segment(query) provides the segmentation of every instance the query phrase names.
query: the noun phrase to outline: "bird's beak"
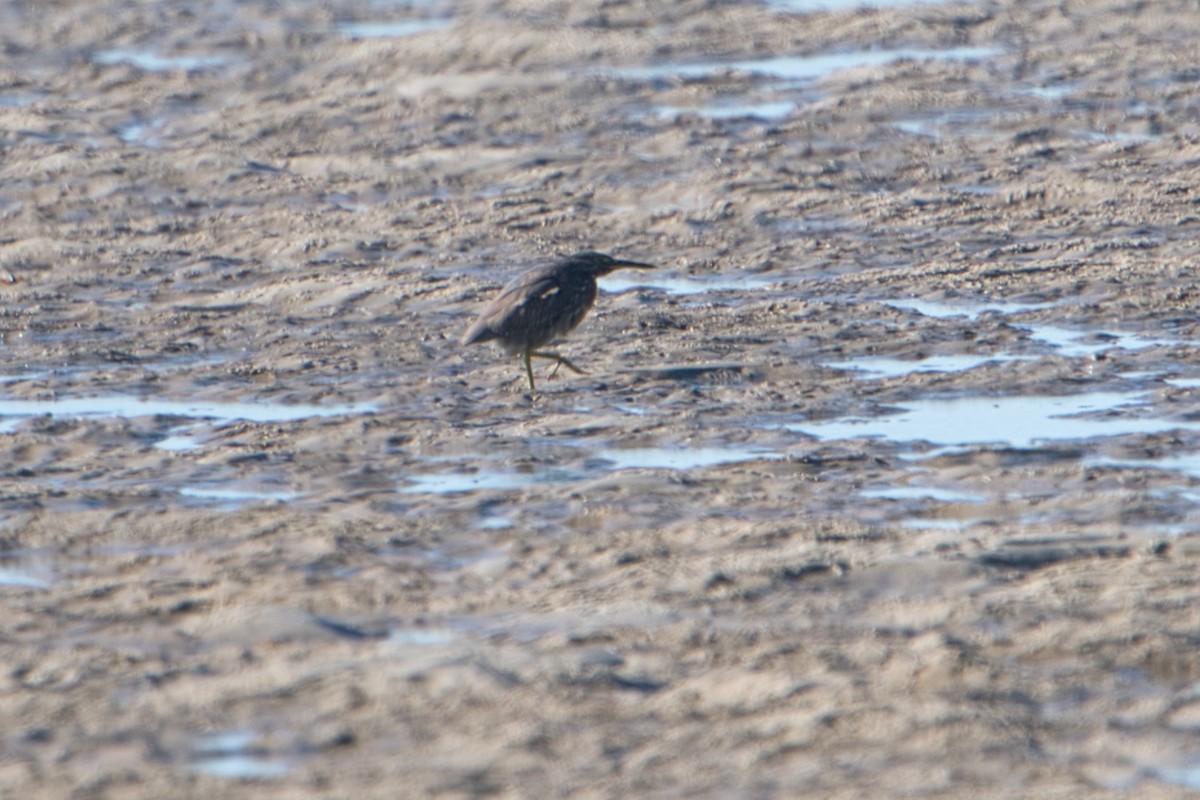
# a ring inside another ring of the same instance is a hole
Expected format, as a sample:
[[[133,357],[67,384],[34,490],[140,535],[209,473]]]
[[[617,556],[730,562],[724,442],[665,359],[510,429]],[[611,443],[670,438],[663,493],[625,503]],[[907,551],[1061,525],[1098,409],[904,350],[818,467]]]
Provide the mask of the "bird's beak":
[[[625,260],[615,260],[614,267],[627,268],[627,267],[643,269],[655,269],[656,265],[633,261]]]

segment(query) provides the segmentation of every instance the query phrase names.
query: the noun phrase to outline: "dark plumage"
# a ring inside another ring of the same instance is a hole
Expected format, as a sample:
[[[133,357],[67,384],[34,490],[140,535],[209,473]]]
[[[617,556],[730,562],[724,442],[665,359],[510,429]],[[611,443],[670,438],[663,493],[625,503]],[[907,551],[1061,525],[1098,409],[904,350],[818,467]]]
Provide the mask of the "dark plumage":
[[[597,278],[624,267],[653,268],[650,264],[616,259],[597,252],[583,252],[523,273],[503,288],[465,333],[461,341],[463,345],[496,340],[510,353],[521,353],[531,391],[536,390],[530,358],[537,357],[552,360],[578,373],[584,372],[560,354],[536,349],[576,327],[584,318],[594,303],[597,293]]]

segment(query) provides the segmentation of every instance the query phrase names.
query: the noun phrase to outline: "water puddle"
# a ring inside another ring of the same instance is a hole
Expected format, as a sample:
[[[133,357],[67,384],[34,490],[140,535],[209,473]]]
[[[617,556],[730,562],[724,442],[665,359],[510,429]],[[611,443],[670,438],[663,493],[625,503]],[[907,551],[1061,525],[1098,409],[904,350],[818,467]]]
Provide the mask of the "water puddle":
[[[775,10],[796,13],[807,13],[867,9],[897,8],[901,7],[942,4],[951,0],[768,0],[767,5]]]
[[[508,472],[492,470],[482,470],[466,473],[458,472],[411,475],[404,478],[411,484],[401,489],[401,493],[418,494],[454,494],[475,491],[512,491],[536,486],[575,482],[587,477],[583,474],[563,469],[547,469],[534,472]]]
[[[262,742],[262,735],[252,731],[228,731],[201,736],[194,743],[191,756],[191,767],[193,771],[220,778],[247,780],[259,780],[279,778],[288,773],[293,766],[289,761],[273,755]]]
[[[871,357],[839,362],[827,362],[822,365],[834,369],[859,371],[867,374],[871,379],[893,378],[906,376],[912,374],[965,372],[986,364],[998,363],[1019,360],[1026,360],[1027,357],[1004,355],[986,355],[952,354],[950,355],[937,355],[915,360],[884,357]]]
[[[1155,459],[1126,459],[1102,456],[1090,457],[1083,461],[1085,467],[1093,467],[1135,469],[1149,469],[1179,473],[1191,479],[1200,478],[1200,453],[1188,453],[1168,456]],[[1185,492],[1179,494],[1184,499],[1195,504],[1200,498]]]
[[[22,571],[4,568],[0,568],[0,588],[5,587],[14,587],[38,589],[48,589],[50,586],[49,582],[42,580]]]
[[[1140,144],[1163,139],[1162,134],[1147,131],[1141,132],[1124,131],[1078,130],[1072,132],[1075,136],[1095,142],[1125,144]]]
[[[446,629],[428,628],[407,628],[409,629],[395,630],[391,631],[385,642],[392,645],[411,646],[432,646],[451,643],[459,639],[460,635],[454,631]]]
[[[609,449],[600,451],[595,457],[611,465],[611,470],[644,469],[666,469],[683,471],[757,460],[775,460],[783,457],[781,453],[762,448],[749,447],[745,448],[702,447],[678,449],[658,448]]]
[[[782,459],[782,453],[762,448],[750,447],[741,448],[723,447],[678,448],[661,447],[655,448],[605,449],[589,456],[586,469],[571,469],[552,467],[525,472],[482,470],[471,472],[453,472],[406,476],[409,485],[399,491],[410,494],[454,494],[481,490],[508,491],[540,486],[578,482],[614,471],[637,469],[662,469],[684,471],[763,459]],[[508,527],[503,522],[498,527]]]
[[[95,52],[91,59],[93,63],[102,66],[110,66],[120,64],[128,64],[143,70],[153,72],[185,71],[189,72],[215,68],[227,64],[229,60],[226,56],[219,55],[199,56],[162,56],[152,51],[124,49],[113,49]]]
[[[183,452],[201,447],[201,441],[196,437],[186,432],[187,429],[175,429],[164,438],[154,444],[155,448],[171,452]]]
[[[1033,339],[1054,348],[1057,354],[1069,358],[1088,358],[1110,349],[1136,350],[1159,346],[1175,346],[1181,344],[1178,340],[1144,336],[1136,334],[1104,330],[1079,330],[1032,322],[1011,323],[1014,327],[1028,331]],[[971,322],[986,314],[1005,315],[1043,310],[1062,305],[1056,302],[1040,303],[993,303],[987,302],[956,305],[918,299],[884,300],[885,305],[897,309],[915,312],[924,316],[940,319],[965,318]],[[991,358],[1014,358],[1010,356],[994,356]]]
[[[0,108],[8,107],[13,108],[28,106],[42,99],[43,95],[26,92],[0,92]]]
[[[1200,790],[1200,763],[1184,767],[1159,767],[1150,769],[1149,773],[1155,778],[1165,783],[1183,787],[1188,790]],[[1200,762],[1200,757],[1196,760]]]
[[[883,305],[900,310],[913,311],[923,316],[941,319],[965,317],[969,320],[978,319],[981,315],[990,313],[1006,315],[1050,309],[1062,305],[1059,301],[1032,303],[972,301],[960,305],[915,298],[902,298],[881,301]]]
[[[308,419],[374,413],[375,404],[350,404],[325,406],[281,403],[184,401],[146,399],[128,396],[108,396],[106,397],[68,398],[49,400],[20,400],[0,398],[0,418],[24,418],[42,416],[135,418],[148,416],[177,417],[216,421],[222,424],[236,421],[257,422],[287,422]]]
[[[867,418],[843,418],[786,425],[788,429],[828,440],[864,438],[881,438],[896,442],[924,442],[951,447],[975,445],[997,445],[1015,448],[1028,448],[1049,442],[1134,434],[1154,434],[1183,429],[1199,430],[1200,423],[1137,415],[1150,409],[1144,392],[1096,392],[1069,396],[972,397],[920,400],[901,404],[899,413]]]
[[[882,499],[900,501],[909,501],[930,500],[941,503],[954,503],[977,504],[985,502],[987,498],[981,495],[962,491],[937,487],[923,486],[884,486],[864,489],[859,492],[862,497],[876,499]]]
[[[186,487],[178,490],[178,494],[182,497],[227,508],[234,508],[253,503],[282,503],[292,501],[302,497],[300,493],[276,489],[266,489],[232,488],[221,484],[207,487]]]
[[[732,276],[714,275],[710,277],[676,276],[658,276],[648,273],[614,273],[599,279],[598,284],[605,292],[618,293],[634,289],[652,289],[679,296],[693,295],[721,291],[751,291],[771,285],[773,281],[762,276],[754,275],[740,275]]]
[[[652,112],[657,116],[667,118],[694,115],[713,120],[753,119],[767,121],[781,120],[791,114],[798,104],[791,101],[769,101],[758,103],[749,103],[740,99],[734,102],[716,102],[712,104],[698,107],[656,106]]]
[[[941,138],[944,129],[951,128],[991,129],[998,112],[969,109],[959,109],[940,113],[933,115],[902,119],[891,123],[892,127],[908,135],[931,138]]]
[[[778,81],[807,83],[846,69],[887,65],[901,60],[920,61],[980,61],[1000,55],[1003,51],[996,48],[972,47],[941,49],[900,48],[888,50],[869,50],[819,54],[811,56],[788,56],[727,62],[671,63],[641,67],[604,69],[605,74],[632,81],[650,81],[676,79],[697,79],[727,72],[742,72]]]
[[[139,120],[130,122],[117,128],[115,134],[124,144],[147,147],[158,147],[161,143],[160,135],[167,120],[159,119],[145,121]]]
[[[976,517],[958,519],[950,518],[915,517],[906,515],[900,522],[901,527],[908,530],[942,531],[953,533],[960,533],[985,522],[986,518]]]
[[[370,39],[407,37],[427,32],[440,30],[449,26],[450,20],[446,18],[436,18],[432,19],[366,22],[343,22],[335,23],[334,27],[337,32],[349,39]]]
[[[1107,331],[1082,331],[1035,323],[1023,324],[1015,326],[1028,330],[1034,340],[1047,344],[1056,349],[1056,354],[1071,358],[1091,357],[1110,349],[1136,350],[1159,346],[1175,346],[1180,344],[1179,340],[1151,338],[1135,334]]]

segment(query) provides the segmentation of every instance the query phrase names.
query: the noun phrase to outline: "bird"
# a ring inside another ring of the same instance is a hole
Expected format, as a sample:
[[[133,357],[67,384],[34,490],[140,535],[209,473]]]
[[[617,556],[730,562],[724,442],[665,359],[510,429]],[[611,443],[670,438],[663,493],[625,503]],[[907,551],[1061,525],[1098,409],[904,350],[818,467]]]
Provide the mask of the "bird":
[[[577,253],[523,273],[508,283],[482,311],[460,340],[462,345],[498,340],[507,352],[521,355],[531,392],[537,392],[531,361],[535,357],[555,361],[555,372],[560,364],[581,375],[585,372],[559,353],[538,349],[579,325],[593,305],[597,295],[597,278],[621,268],[653,269],[654,265],[635,261],[618,259],[606,254],[591,251]]]

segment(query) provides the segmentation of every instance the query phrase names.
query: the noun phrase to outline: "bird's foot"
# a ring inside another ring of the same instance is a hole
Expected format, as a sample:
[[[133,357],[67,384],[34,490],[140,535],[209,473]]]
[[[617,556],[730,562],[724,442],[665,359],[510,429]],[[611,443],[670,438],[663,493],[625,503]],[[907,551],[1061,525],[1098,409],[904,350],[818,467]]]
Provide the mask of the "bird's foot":
[[[568,359],[557,353],[546,351],[532,351],[529,356],[542,358],[554,361],[555,365],[550,375],[552,378],[557,372],[559,366],[564,366],[577,374],[585,374],[587,373]]]

